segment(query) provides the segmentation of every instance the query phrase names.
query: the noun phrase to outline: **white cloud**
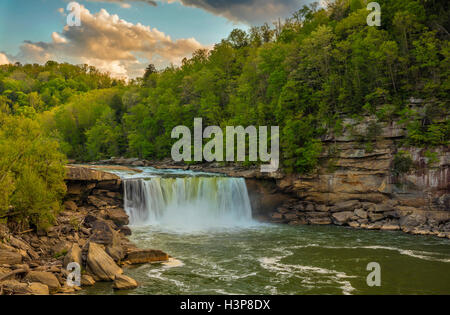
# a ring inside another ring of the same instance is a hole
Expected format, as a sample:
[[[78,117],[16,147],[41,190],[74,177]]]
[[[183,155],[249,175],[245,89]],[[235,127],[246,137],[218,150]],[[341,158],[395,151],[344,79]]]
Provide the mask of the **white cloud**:
[[[10,63],[6,55],[2,53],[0,53],[0,65],[8,64]]]
[[[61,32],[52,32],[52,42],[36,42],[26,41],[20,48],[20,52],[17,58],[24,63],[30,63],[35,62],[44,63],[48,60],[64,61],[74,63],[87,63],[95,66],[102,70],[110,72],[115,77],[135,77],[141,75],[148,63],[153,63],[158,67],[164,67],[171,64],[179,64],[184,57],[189,57],[193,51],[205,47],[193,38],[174,40],[169,36],[155,28],[143,25],[139,23],[135,24],[120,19],[118,15],[111,15],[104,8],[94,14],[82,6],[81,13],[82,26],[78,27],[65,26]]]

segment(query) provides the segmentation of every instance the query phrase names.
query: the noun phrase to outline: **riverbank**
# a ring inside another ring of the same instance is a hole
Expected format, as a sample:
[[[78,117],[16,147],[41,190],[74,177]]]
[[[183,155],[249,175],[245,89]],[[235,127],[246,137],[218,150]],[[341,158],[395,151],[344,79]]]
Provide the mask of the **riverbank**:
[[[168,261],[169,255],[159,250],[147,249],[140,249],[127,238],[132,233],[128,227],[129,219],[123,208],[122,183],[118,176],[90,168],[78,166],[67,166],[66,184],[68,189],[64,204],[64,209],[56,219],[55,225],[45,231],[10,231],[6,225],[0,223],[0,295],[23,294],[70,294],[80,290],[84,287],[93,285],[97,282],[110,282],[113,289],[134,289],[138,287],[138,282],[124,274],[124,269],[132,265]],[[70,273],[67,269],[67,264],[77,262],[81,268],[81,286],[68,286],[66,281]]]

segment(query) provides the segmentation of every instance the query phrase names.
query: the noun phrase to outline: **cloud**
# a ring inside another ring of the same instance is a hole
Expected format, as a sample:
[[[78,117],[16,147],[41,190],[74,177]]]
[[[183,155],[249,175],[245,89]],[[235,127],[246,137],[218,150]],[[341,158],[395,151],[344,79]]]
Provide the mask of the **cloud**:
[[[10,63],[6,55],[2,53],[0,53],[0,65],[8,64]]]
[[[279,18],[284,18],[288,17],[293,13],[304,6],[318,0],[157,0],[160,2],[164,2],[171,3],[178,2],[186,6],[199,8],[220,16],[222,16],[234,22],[242,22],[253,25],[276,20]],[[156,1],[150,0],[146,1],[142,0],[90,0],[88,1],[109,2],[119,2],[123,3],[140,2],[145,2],[155,6],[157,5]]]
[[[261,24],[265,22],[270,22],[279,18],[286,18],[299,9],[308,4],[314,2],[311,0],[176,0],[181,2],[184,5],[194,7],[201,8],[214,14],[222,16],[230,20],[238,22],[243,22],[249,24]],[[168,0],[169,2],[173,2],[175,0]]]
[[[143,25],[139,23],[134,24],[119,18],[119,16],[110,14],[104,9],[94,14],[82,6],[81,11],[82,26],[78,27],[65,26],[61,32],[52,32],[52,42],[37,42],[25,41],[21,47],[17,59],[27,63],[44,63],[49,60],[74,63],[86,63],[95,66],[104,71],[108,71],[115,77],[131,78],[142,75],[148,63],[153,63],[159,68],[174,64],[179,64],[184,57],[189,57],[194,50],[206,48],[193,38],[173,40],[169,36],[155,28]]]
[[[131,7],[130,2],[140,2],[148,4],[152,6],[157,6],[157,2],[152,0],[88,0],[86,1],[93,2],[111,2],[119,4],[121,7],[125,8],[129,8]]]

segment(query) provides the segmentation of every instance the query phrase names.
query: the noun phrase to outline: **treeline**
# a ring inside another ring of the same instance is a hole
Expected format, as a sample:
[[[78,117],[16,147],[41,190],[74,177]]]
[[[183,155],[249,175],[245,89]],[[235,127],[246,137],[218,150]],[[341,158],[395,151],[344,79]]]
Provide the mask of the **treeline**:
[[[127,83],[113,79],[89,66],[76,66],[49,61],[44,65],[0,65],[0,109],[3,115],[17,120],[17,128],[28,128],[21,123],[38,124],[45,134],[47,150],[57,150],[53,140],[57,139],[61,150],[68,158],[87,161],[119,156],[159,159],[169,157],[173,140],[170,136],[173,127],[180,125],[193,126],[194,117],[203,117],[203,125],[232,126],[262,126],[279,125],[280,130],[282,164],[285,171],[307,173],[315,169],[322,149],[320,137],[330,131],[338,133],[343,129],[342,117],[358,119],[365,115],[375,115],[379,121],[401,120],[408,129],[407,145],[418,146],[448,145],[450,130],[448,118],[450,81],[449,2],[442,0],[379,0],[382,11],[382,27],[369,27],[366,22],[368,14],[366,0],[336,0],[323,10],[315,4],[301,9],[283,23],[253,27],[248,32],[236,29],[210,51],[198,50],[178,67],[172,66],[160,71],[150,64],[144,76]],[[419,108],[409,108],[411,98],[425,100]],[[20,171],[5,167],[11,178],[20,178]],[[0,129],[13,128],[8,126],[2,120]],[[39,172],[40,178],[45,178],[44,172]],[[60,161],[57,154],[52,160]]]
[[[192,126],[194,117],[202,117],[205,125],[217,125],[223,128],[228,125],[280,125],[281,133],[283,167],[288,171],[309,172],[315,168],[321,149],[320,136],[330,130],[341,131],[343,116],[358,118],[367,114],[376,115],[380,121],[399,119],[404,121],[409,131],[408,145],[429,146],[448,144],[450,123],[441,119],[448,114],[450,45],[448,39],[448,3],[444,1],[404,0],[380,0],[382,11],[382,27],[369,27],[366,22],[367,17],[366,0],[337,0],[326,9],[320,9],[315,5],[303,8],[282,24],[272,27],[267,24],[245,31],[236,29],[210,51],[202,50],[196,51],[191,59],[185,59],[180,67],[170,67],[159,72],[150,64],[144,77],[124,86],[87,92],[78,97],[69,99],[65,105],[56,108],[47,115],[45,125],[58,136],[67,155],[80,160],[94,160],[121,155],[152,159],[168,158],[173,140],[169,135],[176,125]],[[408,107],[411,98],[429,100],[419,112]]]

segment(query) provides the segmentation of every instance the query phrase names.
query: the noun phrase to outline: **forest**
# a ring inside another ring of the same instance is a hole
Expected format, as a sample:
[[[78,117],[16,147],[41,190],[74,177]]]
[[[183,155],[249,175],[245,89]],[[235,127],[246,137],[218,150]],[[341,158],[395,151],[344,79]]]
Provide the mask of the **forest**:
[[[68,159],[85,162],[120,156],[159,160],[170,157],[171,147],[176,140],[171,138],[171,130],[180,124],[193,128],[194,118],[202,117],[204,126],[280,126],[280,152],[283,171],[306,174],[315,171],[322,150],[321,137],[328,133],[339,134],[343,128],[343,118],[361,119],[365,115],[374,115],[379,122],[396,121],[403,123],[408,133],[404,146],[431,147],[449,144],[450,133],[449,108],[450,76],[450,13],[448,1],[428,0],[379,0],[382,11],[381,27],[369,27],[366,21],[368,13],[365,0],[336,0],[324,9],[315,4],[301,8],[285,21],[242,30],[236,29],[212,49],[195,51],[191,59],[184,59],[181,65],[158,69],[149,64],[143,77],[127,81],[116,79],[88,65],[74,65],[49,61],[43,65],[18,63],[0,66],[0,220],[14,212],[23,223],[42,227],[51,224],[53,216],[59,210],[64,193],[64,165]],[[411,99],[425,100],[420,111],[409,106]],[[377,132],[376,123],[366,136],[370,140]]]

